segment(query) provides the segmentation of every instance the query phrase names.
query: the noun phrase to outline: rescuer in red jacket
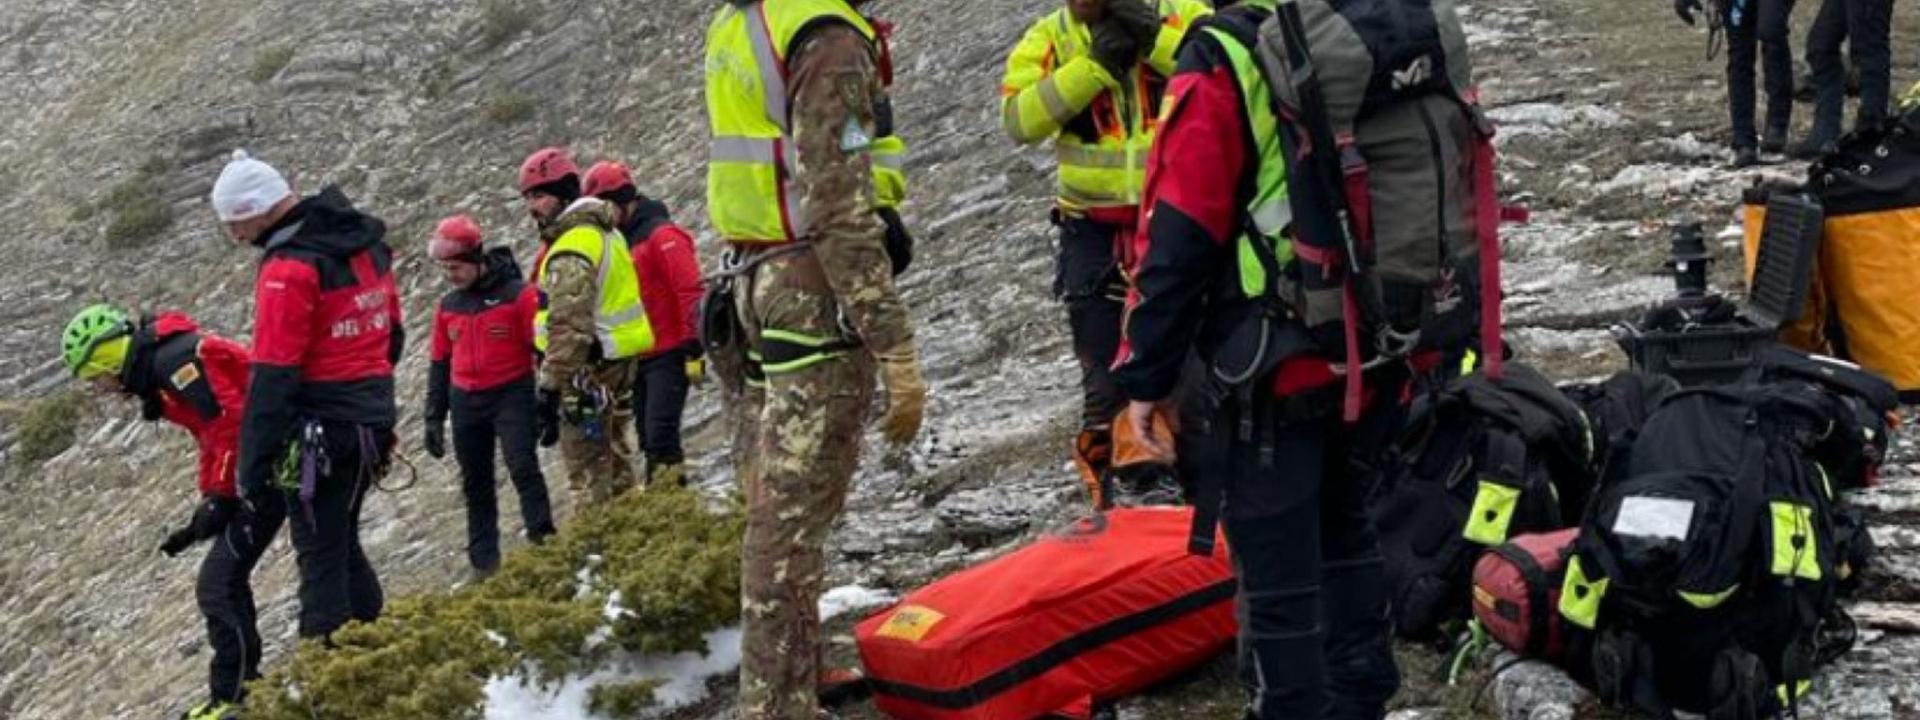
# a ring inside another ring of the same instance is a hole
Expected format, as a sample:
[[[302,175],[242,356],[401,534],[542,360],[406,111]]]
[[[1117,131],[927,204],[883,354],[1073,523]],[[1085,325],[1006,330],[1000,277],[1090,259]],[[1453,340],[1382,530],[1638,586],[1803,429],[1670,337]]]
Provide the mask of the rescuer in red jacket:
[[[385,470],[394,441],[395,409],[393,368],[404,345],[401,314],[383,222],[356,210],[339,190],[330,186],[314,196],[298,200],[282,176],[270,166],[238,151],[214,184],[211,203],[230,237],[263,250],[255,287],[255,314],[250,385],[241,427],[238,487],[242,498],[257,503],[270,492],[288,493],[293,543],[300,559],[300,636],[323,639],[351,619],[370,621],[378,617],[384,601],[380,585],[361,545],[359,530],[365,496]]]
[[[189,521],[165,540],[159,549],[172,558],[200,541],[214,540],[200,566],[196,587],[197,604],[206,622],[211,648],[208,700],[186,714],[192,720],[219,718],[242,701],[245,682],[257,678],[261,646],[250,579],[252,571],[284,521],[284,506],[271,494],[247,511],[236,496],[235,479],[241,417],[248,378],[248,351],[245,346],[201,331],[190,316],[165,312],[133,323],[121,309],[98,304],[80,312],[63,333],[63,353],[69,372],[99,389],[139,399],[144,421],[163,419],[188,431],[198,446],[198,485],[200,499]]]
[[[641,357],[634,384],[633,407],[641,446],[646,456],[646,483],[685,484],[684,453],[680,434],[689,386],[701,381],[705,368],[697,329],[699,306],[704,289],[693,238],[672,221],[665,204],[639,193],[626,166],[604,160],[588,169],[583,182],[583,193],[610,202],[616,207],[616,222],[628,242],[640,282],[643,306],[655,336],[654,349]]]
[[[485,251],[481,229],[469,216],[459,214],[441,221],[429,243],[429,253],[454,289],[440,300],[433,319],[429,382],[425,413],[425,447],[433,458],[443,458],[446,451],[445,421],[452,410],[454,455],[461,471],[467,508],[469,562],[477,575],[492,574],[500,560],[494,455],[497,439],[518,497],[527,538],[537,543],[554,532],[547,487],[538,462],[536,443],[539,434],[533,378],[536,358],[532,334],[539,303],[538,289],[524,281],[511,252],[503,247]]]
[[[1259,278],[1265,288],[1280,286],[1254,251],[1239,252],[1264,238],[1246,238],[1257,199],[1283,188],[1287,158],[1280,131],[1250,121],[1267,111],[1263,76],[1254,55],[1256,30],[1278,7],[1276,0],[1220,2],[1216,16],[1189,33],[1166,93],[1167,112],[1148,159],[1134,297],[1126,316],[1126,346],[1113,377],[1130,400],[1130,424],[1149,429],[1154,411],[1165,412],[1189,356],[1210,364],[1209,381],[1185,410],[1177,443],[1180,473],[1224,494],[1201,489],[1194,504],[1202,512],[1220,511],[1239,581],[1241,669],[1253,720],[1353,720],[1381,718],[1400,681],[1388,635],[1384,563],[1366,510],[1363,468],[1373,463],[1402,418],[1397,403],[1406,375],[1393,364],[1364,376],[1372,405],[1356,425],[1343,423],[1340,380],[1292,310],[1279,315],[1245,290],[1246,278]],[[1247,356],[1276,358],[1277,367],[1232,385],[1220,379],[1241,373]],[[1143,435],[1135,439],[1166,457],[1163,441]]]

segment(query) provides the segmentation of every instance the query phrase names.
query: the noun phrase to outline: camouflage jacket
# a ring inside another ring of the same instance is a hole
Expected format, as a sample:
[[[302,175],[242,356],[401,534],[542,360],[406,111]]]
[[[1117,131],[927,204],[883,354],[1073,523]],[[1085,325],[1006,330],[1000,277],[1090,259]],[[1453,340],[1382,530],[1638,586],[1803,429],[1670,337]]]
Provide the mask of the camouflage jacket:
[[[882,355],[911,349],[912,331],[908,314],[893,285],[890,261],[885,248],[885,226],[874,214],[871,160],[865,148],[845,148],[850,126],[857,123],[866,138],[876,137],[875,107],[884,94],[873,45],[853,27],[835,23],[810,31],[789,59],[792,129],[798,158],[793,184],[810,224],[814,249],[829,283],[844,312],[871,352]]]
[[[547,309],[547,350],[540,372],[539,387],[551,389],[564,389],[579,370],[591,370],[596,342],[595,312],[599,296],[595,268],[589,260],[573,254],[562,254],[548,258],[545,273],[539,278]],[[550,227],[553,238],[582,225],[594,226],[607,233],[613,232],[612,206],[598,199],[583,199],[568,208]]]

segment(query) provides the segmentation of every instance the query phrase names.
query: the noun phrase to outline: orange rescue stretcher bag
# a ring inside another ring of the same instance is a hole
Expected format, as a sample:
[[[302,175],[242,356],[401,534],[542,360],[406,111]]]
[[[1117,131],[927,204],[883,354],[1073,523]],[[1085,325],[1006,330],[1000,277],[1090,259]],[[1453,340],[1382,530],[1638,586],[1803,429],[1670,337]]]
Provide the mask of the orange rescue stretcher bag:
[[[1099,514],[1009,554],[936,581],[857,625],[858,650],[878,709],[903,720],[1029,720],[1046,716],[1087,717],[1095,704],[1131,695],[1219,655],[1232,644],[1237,628],[1233,607],[1236,584],[1223,541],[1210,556],[1188,554],[1192,512],[1189,508],[1129,508]]]

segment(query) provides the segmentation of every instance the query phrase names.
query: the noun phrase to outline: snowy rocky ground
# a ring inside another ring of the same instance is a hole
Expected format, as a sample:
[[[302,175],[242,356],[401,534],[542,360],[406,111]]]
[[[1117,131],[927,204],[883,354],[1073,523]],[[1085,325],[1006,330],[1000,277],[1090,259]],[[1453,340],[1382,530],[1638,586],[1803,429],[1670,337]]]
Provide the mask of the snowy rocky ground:
[[[248,256],[217,241],[202,198],[224,152],[239,143],[296,171],[304,187],[337,181],[390,222],[405,254],[433,219],[454,209],[475,212],[497,237],[531,250],[510,186],[512,165],[539,143],[568,142],[584,156],[622,156],[703,235],[698,65],[690,57],[710,4],[523,1],[528,17],[492,42],[497,17],[460,0],[167,0],[48,0],[0,5],[0,211],[16,230],[0,243],[0,410],[14,411],[60,386],[49,340],[78,304],[101,297],[192,309],[214,328],[238,336],[246,331]],[[830,546],[833,584],[896,594],[1007,549],[1076,515],[1082,501],[1064,452],[1078,396],[1060,308],[1050,301],[1049,154],[1013,148],[999,131],[995,101],[1002,56],[1027,23],[1058,0],[972,0],[956,4],[880,0],[873,9],[900,22],[898,104],[913,151],[914,198],[908,217],[921,234],[921,256],[902,286],[916,314],[933,397],[927,436],[903,457],[868,456]],[[1507,231],[1508,331],[1525,359],[1566,380],[1598,376],[1624,365],[1605,328],[1665,294],[1663,224],[1683,214],[1701,218],[1714,234],[1732,224],[1738,191],[1755,178],[1800,174],[1797,164],[1728,172],[1718,64],[1700,60],[1703,38],[1678,26],[1659,4],[1531,0],[1478,0],[1466,11],[1485,97],[1502,130],[1503,190],[1535,210],[1532,224]],[[151,546],[188,511],[188,448],[172,433],[134,424],[124,405],[95,403],[75,448],[39,469],[12,468],[0,485],[0,718],[136,718],[176,713],[198,693],[205,654],[191,601],[191,564],[160,559]],[[397,593],[444,587],[461,577],[461,510],[449,465],[421,461],[419,484],[375,499],[366,535],[375,561]],[[1575,688],[1540,666],[1516,666],[1482,694],[1436,686],[1433,653],[1403,648],[1407,682],[1395,719],[1601,717]],[[1809,717],[1855,720],[1920,718],[1920,636],[1872,629],[1855,652],[1826,674]],[[1920,603],[1920,439],[1909,425],[1883,487],[1864,494],[1885,558],[1868,594],[1879,603]],[[104,247],[101,220],[73,209],[146,164],[176,220],[159,239],[130,250]],[[1218,662],[1119,708],[1127,720],[1238,717],[1230,662]],[[271,552],[258,577],[270,663],[292,642],[291,555],[283,546]],[[708,488],[728,486],[717,407],[703,394],[688,417],[698,472]],[[495,684],[496,717],[557,717],[566,699]],[[413,337],[420,337],[438,282],[417,258],[401,263]],[[401,367],[405,439],[414,437],[425,355],[416,348]],[[724,679],[674,717],[726,719]],[[850,607],[831,626],[835,658],[851,659],[847,626],[866,608]],[[285,66],[256,82],[247,73],[274,46],[294,50]],[[1737,291],[1737,247],[1721,244],[1715,282]],[[1913,5],[1901,5],[1896,31],[1905,39],[1920,26]],[[533,105],[524,120],[494,113],[518,97]],[[1912,57],[1899,56],[1896,78],[1913,79]],[[14,430],[0,423],[0,453],[13,445]],[[677,660],[718,670],[726,658]]]

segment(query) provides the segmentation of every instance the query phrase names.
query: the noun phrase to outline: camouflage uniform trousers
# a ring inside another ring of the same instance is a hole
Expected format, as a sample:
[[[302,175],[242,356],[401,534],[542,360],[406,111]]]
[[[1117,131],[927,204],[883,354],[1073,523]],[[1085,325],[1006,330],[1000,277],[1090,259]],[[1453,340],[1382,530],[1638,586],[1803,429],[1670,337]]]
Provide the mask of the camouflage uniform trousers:
[[[872,399],[875,367],[865,348],[852,348],[834,358],[785,373],[767,372],[765,389],[749,387],[729,366],[729,396],[736,425],[736,465],[747,509],[743,556],[743,649],[738,716],[741,720],[815,720],[818,712],[816,685],[821,666],[820,620],[816,603],[823,590],[825,567],[824,544],[844,504],[852,476],[857,467],[865,415]],[[838,306],[813,253],[803,252],[769,259],[746,276],[736,300],[750,346],[757,346],[761,329],[775,328],[817,337],[840,336]]]
[[[631,400],[635,362],[630,359],[610,362],[602,361],[591,366],[592,381],[607,390],[612,401],[602,412],[596,438],[587,438],[583,427],[566,416],[565,408],[574,391],[570,387],[563,390],[563,408],[559,446],[566,466],[566,476],[576,511],[589,503],[597,504],[609,500],[634,487],[636,483],[631,442],[632,411]]]

